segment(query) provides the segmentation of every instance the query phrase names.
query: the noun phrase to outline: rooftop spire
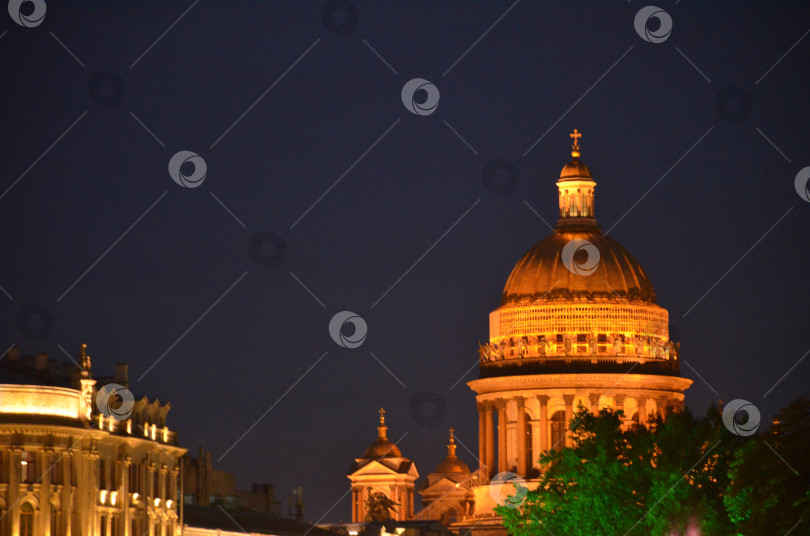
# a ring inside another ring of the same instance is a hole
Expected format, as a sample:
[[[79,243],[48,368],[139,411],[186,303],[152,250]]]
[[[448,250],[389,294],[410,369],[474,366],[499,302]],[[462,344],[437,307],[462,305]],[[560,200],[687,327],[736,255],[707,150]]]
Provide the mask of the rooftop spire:
[[[450,427],[449,430],[450,433],[449,438],[449,443],[447,444],[448,452],[448,458],[456,458],[456,447],[454,439],[454,428]]]
[[[572,133],[568,135],[573,139],[572,150],[572,157],[577,158],[580,156],[579,138],[583,135],[575,128]]]
[[[382,408],[380,408],[379,411],[380,416],[378,430],[378,440],[387,440],[387,427],[385,424],[385,410]]]

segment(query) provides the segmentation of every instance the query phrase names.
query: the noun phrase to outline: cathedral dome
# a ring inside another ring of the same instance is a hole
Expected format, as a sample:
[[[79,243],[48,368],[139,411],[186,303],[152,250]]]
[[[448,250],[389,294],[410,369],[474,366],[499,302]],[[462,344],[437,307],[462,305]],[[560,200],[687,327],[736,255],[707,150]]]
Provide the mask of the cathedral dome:
[[[454,473],[469,474],[470,470],[466,463],[457,458],[453,459],[447,458],[436,467],[435,473]]]
[[[400,449],[388,439],[378,439],[368,447],[364,453],[363,458],[371,459],[391,457],[402,457]]]
[[[590,230],[558,229],[555,233],[540,241],[521,258],[512,270],[504,288],[501,305],[550,301],[562,299],[575,300],[641,301],[655,304],[654,289],[640,264],[623,246],[597,229]],[[590,249],[586,243],[592,244],[596,249]]]
[[[585,178],[589,178],[591,177],[589,169],[586,164],[578,159],[578,157],[565,165],[560,174],[560,179]]]
[[[399,448],[387,438],[387,427],[385,424],[385,410],[381,408],[379,411],[380,416],[378,430],[378,436],[375,442],[368,447],[364,453],[363,458],[366,459],[393,458],[401,458],[402,454]]]
[[[678,374],[677,344],[670,340],[668,311],[657,305],[654,289],[640,263],[617,241],[603,233],[595,217],[595,182],[588,168],[580,159],[578,139],[581,135],[576,130],[570,135],[574,140],[572,159],[562,170],[557,185],[559,193],[559,218],[553,233],[533,246],[514,266],[505,285],[500,306],[490,313],[490,343],[479,346],[482,377],[588,371]]]
[[[450,474],[454,473],[459,474],[470,474],[470,470],[467,464],[456,456],[456,447],[454,439],[454,429],[450,427],[450,432],[449,443],[447,444],[448,452],[447,457],[441,462],[437,466],[434,472],[437,473]]]
[[[594,203],[595,182],[587,165],[579,159],[579,132],[575,130],[571,136],[574,140],[572,160],[563,167],[557,184],[559,191],[559,219],[554,233],[538,243],[526,253],[514,267],[505,285],[501,305],[552,302],[561,300],[582,301],[620,301],[655,303],[654,290],[639,262],[619,243],[603,234],[595,218]]]

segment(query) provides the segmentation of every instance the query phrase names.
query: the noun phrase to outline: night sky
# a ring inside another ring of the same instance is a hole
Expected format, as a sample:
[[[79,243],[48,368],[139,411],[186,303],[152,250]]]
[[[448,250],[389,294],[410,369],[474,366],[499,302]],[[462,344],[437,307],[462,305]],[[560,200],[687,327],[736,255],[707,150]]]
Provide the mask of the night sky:
[[[254,481],[275,483],[281,501],[296,484],[305,489],[307,519],[329,521],[350,519],[347,468],[375,438],[378,407],[386,407],[390,434],[424,477],[445,456],[446,428],[454,425],[460,443],[477,453],[477,410],[466,381],[476,378],[477,345],[488,338],[488,313],[497,307],[510,269],[531,246],[548,234],[557,217],[556,179],[570,156],[570,130],[582,131],[582,156],[597,182],[596,213],[599,222],[642,263],[670,317],[672,337],[681,341],[682,374],[696,381],[686,394],[688,407],[700,415],[716,400],[750,399],[768,421],[775,410],[807,391],[808,358],[777,383],[810,349],[809,204],[797,192],[794,179],[810,162],[808,83],[810,11],[802,3],[705,5],[691,0],[657,3],[673,22],[670,35],[658,39],[658,22],[649,20],[650,43],[633,28],[639,2],[328,2],[198,2],[48,2],[44,20],[27,29],[3,11],[0,17],[0,163],[0,224],[4,262],[0,275],[3,349],[16,342],[23,353],[47,352],[62,362],[86,341],[96,375],[109,375],[115,362],[128,361],[133,392],[173,404],[168,423],[192,452],[204,444],[244,488]],[[342,348],[329,337],[329,321],[340,311],[353,311],[368,324],[367,339],[357,348]],[[184,150],[198,154],[208,167],[205,179],[191,188],[175,184],[167,168],[173,155]],[[434,84],[440,95],[437,108],[419,116],[403,106],[402,87],[416,77]],[[471,467],[477,463],[464,446],[458,452]],[[481,176],[494,158],[500,173]]]

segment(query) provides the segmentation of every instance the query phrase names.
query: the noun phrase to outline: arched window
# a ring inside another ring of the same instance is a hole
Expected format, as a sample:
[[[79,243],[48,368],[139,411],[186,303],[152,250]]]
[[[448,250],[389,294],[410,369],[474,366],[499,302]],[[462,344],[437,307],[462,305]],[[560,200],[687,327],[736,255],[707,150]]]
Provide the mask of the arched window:
[[[565,411],[558,411],[551,417],[551,449],[559,449],[565,446]]]
[[[26,502],[21,505],[19,518],[20,536],[34,536],[34,509],[31,503]]]

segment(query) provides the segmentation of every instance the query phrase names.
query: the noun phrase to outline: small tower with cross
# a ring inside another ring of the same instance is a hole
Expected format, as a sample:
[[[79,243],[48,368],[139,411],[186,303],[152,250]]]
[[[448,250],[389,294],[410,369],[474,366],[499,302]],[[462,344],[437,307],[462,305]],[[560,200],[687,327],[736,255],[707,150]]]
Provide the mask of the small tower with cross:
[[[440,514],[440,521],[444,524],[449,524],[459,520],[464,517],[473,514],[474,497],[472,491],[460,492],[460,486],[472,476],[468,465],[456,455],[455,429],[451,427],[449,431],[449,439],[447,445],[447,457],[439,463],[434,471],[428,475],[426,484],[420,491],[422,502],[428,512],[430,504],[442,497],[454,496],[454,503]]]
[[[569,135],[572,141],[571,154],[573,159],[563,168],[558,181],[560,217],[556,228],[569,230],[580,229],[598,230],[598,225],[595,218],[594,203],[594,193],[596,182],[592,179],[589,169],[580,159],[580,140],[583,134],[575,128]]]
[[[347,476],[351,480],[352,503],[352,522],[358,523],[371,520],[380,514],[369,511],[369,505],[392,502],[396,505],[388,513],[394,520],[403,521],[411,519],[414,513],[414,501],[415,481],[419,476],[414,463],[403,455],[397,445],[387,437],[386,410],[379,408],[378,434],[376,441],[367,448],[362,457],[356,459]]]

